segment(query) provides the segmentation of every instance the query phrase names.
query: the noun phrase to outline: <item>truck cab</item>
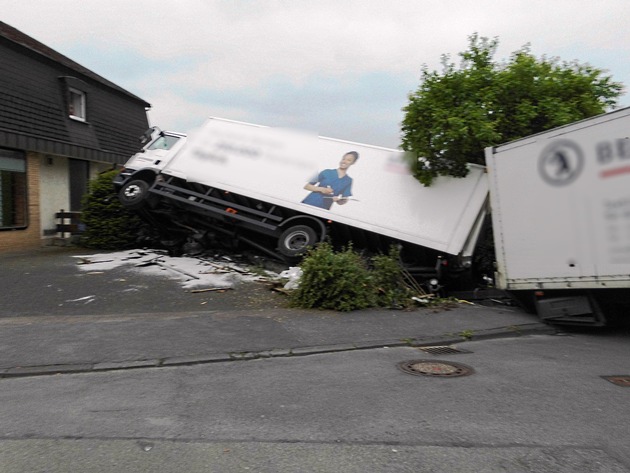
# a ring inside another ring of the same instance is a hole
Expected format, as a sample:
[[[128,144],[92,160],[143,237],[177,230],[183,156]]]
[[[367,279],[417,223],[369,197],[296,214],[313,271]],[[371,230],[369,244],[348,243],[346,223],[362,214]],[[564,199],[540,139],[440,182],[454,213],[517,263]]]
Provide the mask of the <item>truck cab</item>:
[[[128,160],[118,175],[114,178],[114,186],[121,200],[129,208],[141,207],[148,190],[159,173],[183,146],[187,138],[186,134],[169,131],[163,131],[156,127],[152,127],[145,132],[141,139],[144,145],[142,149]]]

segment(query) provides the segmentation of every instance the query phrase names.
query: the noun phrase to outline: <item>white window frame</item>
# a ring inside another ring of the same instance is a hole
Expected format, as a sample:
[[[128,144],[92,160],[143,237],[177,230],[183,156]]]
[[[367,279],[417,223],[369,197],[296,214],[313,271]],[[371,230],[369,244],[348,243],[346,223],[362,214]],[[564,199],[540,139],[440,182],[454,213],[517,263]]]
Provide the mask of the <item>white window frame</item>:
[[[86,121],[86,95],[83,91],[70,87],[68,89],[68,97],[69,117],[72,119],[84,122]]]

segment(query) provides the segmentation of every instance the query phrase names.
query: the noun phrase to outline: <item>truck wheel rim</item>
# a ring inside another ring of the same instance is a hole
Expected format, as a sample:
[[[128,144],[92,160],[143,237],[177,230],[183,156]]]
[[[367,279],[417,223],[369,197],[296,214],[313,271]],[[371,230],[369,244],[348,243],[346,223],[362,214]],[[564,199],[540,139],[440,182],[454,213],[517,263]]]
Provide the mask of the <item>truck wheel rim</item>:
[[[296,232],[287,236],[285,240],[285,246],[292,250],[299,250],[305,248],[308,244],[309,238],[306,232]]]
[[[132,185],[134,186],[129,186],[126,190],[125,188],[124,194],[126,197],[133,198],[138,196],[141,192],[140,187],[136,185]]]

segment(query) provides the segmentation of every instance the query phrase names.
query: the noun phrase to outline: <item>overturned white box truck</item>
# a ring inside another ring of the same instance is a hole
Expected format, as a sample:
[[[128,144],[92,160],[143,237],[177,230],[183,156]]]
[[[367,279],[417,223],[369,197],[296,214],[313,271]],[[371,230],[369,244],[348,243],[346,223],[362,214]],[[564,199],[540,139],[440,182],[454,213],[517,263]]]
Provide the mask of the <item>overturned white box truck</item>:
[[[625,108],[485,150],[490,187],[492,218],[497,266],[495,279],[498,287],[507,290],[544,320],[553,323],[600,325],[628,316],[630,306],[630,108]]]
[[[330,236],[334,241],[353,242],[354,248],[368,248],[387,252],[391,244],[399,245],[404,260],[412,272],[430,277],[440,276],[447,268],[451,275],[469,270],[474,249],[486,216],[488,205],[488,185],[484,167],[471,164],[469,176],[462,179],[439,177],[431,187],[424,187],[411,175],[407,158],[402,151],[315,136],[295,131],[266,127],[211,117],[200,129],[187,137],[175,135],[177,143],[169,155],[153,159],[150,149],[132,157],[115,181],[122,204],[138,211],[168,233],[177,234],[197,244],[208,246],[219,240],[230,242],[242,242],[277,256],[290,259],[302,255],[308,248]],[[155,141],[172,139],[166,131],[155,136]],[[160,142],[148,144],[145,148],[159,148]]]

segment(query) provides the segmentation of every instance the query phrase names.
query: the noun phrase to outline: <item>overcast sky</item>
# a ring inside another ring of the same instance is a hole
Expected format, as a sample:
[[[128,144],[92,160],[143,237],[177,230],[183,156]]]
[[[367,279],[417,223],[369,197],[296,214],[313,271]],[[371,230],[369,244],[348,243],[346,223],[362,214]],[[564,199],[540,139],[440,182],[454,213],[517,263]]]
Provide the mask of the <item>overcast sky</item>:
[[[499,39],[500,47],[495,59],[507,59],[511,53],[529,43],[535,56],[556,56],[563,60],[577,60],[608,71],[615,79],[630,87],[630,0],[177,0],[0,0],[0,19],[151,103],[150,124],[185,133],[201,125],[206,117],[213,116],[265,125],[303,129],[325,136],[394,148],[400,145],[400,124],[409,93],[418,87],[422,64],[438,70],[442,53],[457,59],[457,53],[466,50],[470,34]],[[625,94],[619,105],[630,106],[630,95]]]

